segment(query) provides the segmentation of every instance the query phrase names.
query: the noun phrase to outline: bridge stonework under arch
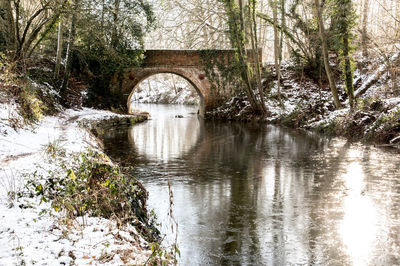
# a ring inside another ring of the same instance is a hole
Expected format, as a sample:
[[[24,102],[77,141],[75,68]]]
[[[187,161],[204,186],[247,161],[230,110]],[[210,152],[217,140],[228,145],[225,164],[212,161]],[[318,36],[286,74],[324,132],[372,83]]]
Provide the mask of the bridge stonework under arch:
[[[132,94],[141,82],[152,75],[164,73],[171,73],[180,76],[188,81],[196,90],[200,98],[199,114],[203,116],[208,109],[212,106],[215,100],[211,94],[212,83],[207,78],[205,74],[205,64],[201,56],[201,51],[197,50],[147,50],[144,54],[145,60],[140,68],[130,68],[125,70],[122,74],[116,74],[111,82],[111,94],[121,99],[122,104],[127,104],[129,112]],[[226,62],[232,62],[235,55],[234,50],[208,50],[219,57]],[[249,54],[248,58],[255,58]],[[258,60],[262,62],[261,55]],[[263,54],[260,50],[259,55]]]

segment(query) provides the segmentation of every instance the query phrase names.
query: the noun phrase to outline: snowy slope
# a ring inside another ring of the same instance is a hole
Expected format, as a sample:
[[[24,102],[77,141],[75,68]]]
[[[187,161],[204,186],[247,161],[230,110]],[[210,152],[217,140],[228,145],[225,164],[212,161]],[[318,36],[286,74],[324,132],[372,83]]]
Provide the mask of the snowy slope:
[[[43,211],[50,209],[49,203],[39,204],[38,198],[17,198],[14,194],[20,192],[27,181],[26,174],[38,171],[46,175],[50,169],[54,169],[54,164],[44,151],[50,143],[64,149],[68,154],[87,150],[90,147],[94,149],[98,146],[94,137],[77,125],[76,121],[83,119],[98,119],[116,115],[110,112],[85,109],[79,111],[67,110],[56,117],[46,117],[36,126],[15,131],[8,122],[9,118],[19,118],[12,104],[0,104],[0,184],[2,188],[0,192],[0,265],[68,265],[73,262],[78,265],[94,264],[111,265],[136,264],[143,264],[151,254],[147,244],[139,235],[133,227],[129,227],[123,230],[119,230],[116,224],[107,219],[86,217],[64,223],[59,220],[61,216],[57,213],[50,213]]]

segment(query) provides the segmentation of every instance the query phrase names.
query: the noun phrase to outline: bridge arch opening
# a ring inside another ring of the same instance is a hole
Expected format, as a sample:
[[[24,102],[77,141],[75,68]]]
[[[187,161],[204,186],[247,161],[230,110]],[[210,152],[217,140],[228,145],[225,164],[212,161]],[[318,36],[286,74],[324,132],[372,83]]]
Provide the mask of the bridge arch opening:
[[[160,72],[154,72],[143,75],[140,78],[134,77],[134,82],[132,82],[131,91],[129,95],[127,103],[128,111],[133,112],[132,103],[138,100],[144,100],[137,97],[143,97],[143,95],[150,94],[149,98],[149,102],[153,100],[159,100],[159,103],[181,103],[186,99],[181,99],[188,95],[184,92],[192,92],[197,99],[198,113],[199,115],[204,116],[205,109],[204,96],[201,85],[198,81],[179,71],[164,71]],[[174,96],[182,98],[173,100]],[[157,88],[157,86],[161,86],[165,88]],[[194,97],[188,96],[189,100]],[[154,97],[150,97],[153,92]],[[168,95],[169,92],[172,95]]]

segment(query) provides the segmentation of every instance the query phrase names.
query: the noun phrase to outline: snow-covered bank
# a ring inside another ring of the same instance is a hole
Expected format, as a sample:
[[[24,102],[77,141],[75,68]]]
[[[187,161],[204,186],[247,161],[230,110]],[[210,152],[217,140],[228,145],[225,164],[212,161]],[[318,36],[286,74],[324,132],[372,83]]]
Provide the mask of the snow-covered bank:
[[[398,89],[400,85],[399,79],[393,81],[391,76],[385,72],[385,67],[378,59],[376,63],[367,62],[365,69],[356,69],[355,74],[355,89],[358,93],[357,104],[352,113],[348,107],[347,95],[342,84],[338,81],[339,96],[343,105],[342,109],[336,110],[332,99],[332,95],[327,85],[323,88],[313,80],[298,75],[291,64],[284,64],[281,69],[282,77],[282,85],[281,89],[282,107],[279,102],[276,81],[271,85],[265,80],[264,87],[271,87],[265,103],[269,113],[264,117],[254,117],[247,96],[235,97],[222,106],[213,111],[206,114],[207,118],[226,120],[258,121],[279,124],[295,128],[301,128],[336,135],[345,136],[352,140],[366,140],[395,145],[400,145],[400,91],[391,88],[396,81]],[[393,59],[398,60],[397,56]]]
[[[141,264],[145,263],[152,253],[149,243],[143,239],[133,226],[119,227],[114,221],[102,218],[88,217],[82,217],[66,220],[62,214],[51,210],[50,203],[40,202],[40,198],[21,196],[32,173],[37,170],[38,176],[46,176],[51,170],[55,170],[55,159],[48,155],[49,148],[62,149],[67,157],[73,154],[86,151],[90,148],[96,150],[99,146],[95,137],[86,130],[80,127],[78,121],[103,119],[118,116],[122,116],[110,112],[88,109],[76,110],[66,110],[56,116],[43,118],[37,125],[15,131],[10,120],[20,119],[14,103],[1,103],[0,108],[0,183],[2,188],[0,192],[0,265],[66,265],[99,264],[106,265]]]

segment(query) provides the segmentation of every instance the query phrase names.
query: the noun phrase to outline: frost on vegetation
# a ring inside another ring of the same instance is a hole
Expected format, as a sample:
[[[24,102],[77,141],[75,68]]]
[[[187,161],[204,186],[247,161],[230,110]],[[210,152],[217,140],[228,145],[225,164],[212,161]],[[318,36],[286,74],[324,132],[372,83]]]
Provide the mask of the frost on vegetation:
[[[50,171],[46,177],[34,173],[27,183],[27,192],[28,196],[39,196],[41,202],[51,202],[51,209],[55,211],[64,213],[67,219],[76,219],[88,215],[94,217],[101,217],[114,220],[122,227],[128,223],[139,226],[142,230],[142,235],[152,242],[157,242],[159,233],[154,224],[154,220],[148,216],[146,206],[147,192],[136,179],[130,177],[117,166],[112,163],[104,154],[96,152],[90,151],[75,155],[71,162],[60,161],[58,166],[55,171]]]
[[[368,66],[366,68],[368,72],[372,72],[372,74],[362,74],[357,71],[355,73],[356,78],[354,83],[357,84],[357,80],[360,80],[361,85],[356,89],[355,94],[356,97],[360,97],[363,95],[370,97],[377,93],[377,91],[384,89],[384,85],[392,78],[388,70],[388,65],[384,61],[388,60],[392,63],[399,59],[400,55],[400,51],[392,55],[387,59],[379,58],[373,62],[369,62]],[[361,76],[357,77],[357,75],[358,74]]]
[[[310,128],[321,129],[329,127],[334,126],[336,122],[338,122],[339,119],[347,115],[349,111],[349,108],[342,108],[344,109],[336,110],[330,113],[325,117],[321,119],[315,119],[315,121],[309,121],[312,122],[308,124],[307,127]]]
[[[81,236],[70,231],[71,227],[80,231],[90,239],[101,237],[106,239],[97,243],[93,246],[96,251],[92,251],[87,255],[80,256],[75,252],[73,256],[62,249],[59,253],[59,258],[68,259],[78,264],[93,261],[100,263],[122,264],[131,263],[143,263],[144,255],[148,254],[147,259],[151,258],[148,243],[152,242],[156,243],[160,241],[159,233],[155,226],[155,218],[148,213],[146,207],[147,193],[141,184],[135,179],[130,177],[101,153],[89,151],[75,155],[72,161],[61,160],[54,169],[43,175],[36,172],[28,178],[23,194],[27,198],[39,198],[41,203],[48,207],[42,211],[58,217],[59,221],[55,226],[59,228],[66,227],[60,233],[73,242],[78,241]],[[108,222],[109,231],[105,233],[103,227],[93,228],[93,224],[97,221]],[[142,260],[137,261],[138,257],[136,253],[140,254]]]
[[[20,116],[18,110],[18,106],[15,102],[11,101],[12,102],[0,104],[0,136],[6,136],[13,131],[17,130],[19,128],[23,127],[24,121],[23,117]]]
[[[367,136],[370,138],[377,135],[386,135],[391,133],[396,134],[395,136],[391,135],[387,136],[391,139],[385,139],[391,143],[395,142],[400,134],[400,105],[392,108],[386,112],[382,112],[377,118],[375,122],[373,123],[366,129],[365,134]]]

